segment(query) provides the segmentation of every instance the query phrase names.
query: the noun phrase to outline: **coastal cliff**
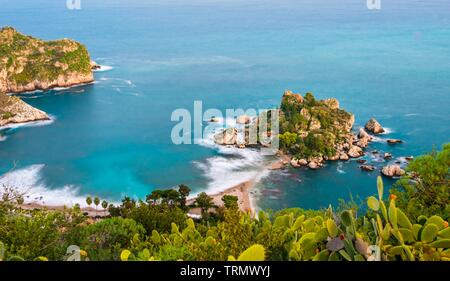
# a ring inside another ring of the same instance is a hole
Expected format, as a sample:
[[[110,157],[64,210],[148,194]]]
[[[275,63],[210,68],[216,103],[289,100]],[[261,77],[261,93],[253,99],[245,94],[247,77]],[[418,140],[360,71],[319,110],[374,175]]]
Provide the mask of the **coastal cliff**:
[[[65,87],[92,82],[94,79],[92,70],[98,67],[91,62],[87,49],[81,44],[69,39],[50,41],[45,41],[22,34],[11,27],[5,27],[0,30],[0,127],[9,123],[20,123],[50,119],[46,113],[27,104],[17,97],[5,95],[8,93],[17,93],[38,90],[45,90],[57,87]]]
[[[9,96],[3,93],[0,93],[0,127],[12,123],[20,123],[36,121],[46,120],[50,119],[48,115],[44,112],[40,110],[35,108],[24,102],[20,98],[13,96]]]

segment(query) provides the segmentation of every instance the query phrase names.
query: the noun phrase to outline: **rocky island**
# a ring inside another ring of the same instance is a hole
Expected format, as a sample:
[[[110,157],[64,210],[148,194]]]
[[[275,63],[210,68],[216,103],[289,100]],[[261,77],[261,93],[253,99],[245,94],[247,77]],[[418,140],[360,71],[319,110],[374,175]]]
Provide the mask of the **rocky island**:
[[[94,79],[92,71],[99,67],[91,61],[88,51],[81,43],[68,39],[45,41],[22,34],[11,27],[5,27],[0,30],[0,126],[11,123],[19,123],[49,119],[46,113],[30,106],[17,97],[5,95],[9,93],[17,93],[38,90],[45,90],[57,87],[65,87],[92,82]]]
[[[304,166],[314,170],[323,166],[326,161],[346,161],[352,158],[359,158],[365,155],[364,151],[377,134],[385,133],[384,129],[375,118],[371,118],[366,124],[355,133],[352,129],[355,121],[354,115],[341,108],[337,99],[333,98],[318,100],[310,92],[303,95],[287,90],[283,95],[279,109],[279,127],[280,131],[278,136],[280,145],[278,153],[281,159],[271,165],[269,169],[279,169],[288,164],[295,168]],[[240,148],[251,146],[247,142],[245,129],[243,138],[238,138],[239,130],[232,127],[224,129],[215,135],[215,143],[221,145],[234,145]],[[404,172],[399,165],[387,165],[380,171],[384,176],[391,177],[402,176]],[[259,122],[259,118],[250,118],[246,116],[239,116],[236,120],[236,124],[246,124],[246,130]],[[358,159],[358,163],[363,164],[359,168],[364,171],[374,171],[376,166],[365,164],[367,160]],[[392,159],[391,153],[384,153],[384,160]],[[388,143],[400,143],[403,141],[390,139]],[[265,145],[259,141],[259,145]]]

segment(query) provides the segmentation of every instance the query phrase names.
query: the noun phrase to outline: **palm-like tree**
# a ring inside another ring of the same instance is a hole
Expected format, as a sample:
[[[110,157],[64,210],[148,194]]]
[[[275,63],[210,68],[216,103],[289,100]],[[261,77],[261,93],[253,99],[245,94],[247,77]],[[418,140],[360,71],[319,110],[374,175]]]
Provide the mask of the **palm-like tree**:
[[[104,200],[103,200],[101,204],[101,205],[104,210],[104,215],[106,215],[106,210],[108,206],[108,202]]]
[[[97,215],[98,207],[99,203],[100,205],[100,199],[97,197],[94,198],[94,203],[96,207],[96,213]]]
[[[89,209],[92,203],[92,199],[89,195],[86,199],[86,202],[89,207]]]

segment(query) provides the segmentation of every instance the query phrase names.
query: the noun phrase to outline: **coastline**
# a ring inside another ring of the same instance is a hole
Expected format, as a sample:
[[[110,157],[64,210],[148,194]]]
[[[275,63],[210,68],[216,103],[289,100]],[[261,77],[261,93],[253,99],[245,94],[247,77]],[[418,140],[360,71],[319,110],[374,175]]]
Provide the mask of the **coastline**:
[[[213,198],[213,202],[216,206],[221,207],[225,206],[221,199],[225,195],[230,195],[238,197],[238,206],[240,210],[244,212],[249,212],[253,217],[255,214],[256,207],[254,204],[254,198],[252,198],[251,191],[255,184],[255,180],[249,180],[228,188],[220,192],[212,194],[207,194]],[[196,216],[200,215],[200,208],[191,208],[188,214]],[[189,205],[195,202],[196,197],[192,197],[187,200],[187,204]]]
[[[224,205],[221,199],[225,195],[230,195],[238,197],[238,206],[241,211],[250,213],[251,216],[255,216],[256,212],[256,206],[254,202],[251,191],[255,184],[255,180],[249,180],[228,188],[220,192],[212,194],[207,194],[213,198],[213,202],[216,206],[221,207]],[[41,209],[56,211],[63,211],[69,207],[66,205],[47,205],[34,201],[32,202],[24,203],[20,205],[20,209],[27,210]],[[97,210],[92,207],[83,207],[80,209],[83,213],[87,213],[87,216],[92,218],[97,217],[105,217],[109,215],[108,211],[101,208]],[[189,210],[188,215],[194,216],[198,216],[201,214],[199,208],[193,208]],[[195,202],[196,197],[192,197],[187,200],[187,204],[189,205]]]

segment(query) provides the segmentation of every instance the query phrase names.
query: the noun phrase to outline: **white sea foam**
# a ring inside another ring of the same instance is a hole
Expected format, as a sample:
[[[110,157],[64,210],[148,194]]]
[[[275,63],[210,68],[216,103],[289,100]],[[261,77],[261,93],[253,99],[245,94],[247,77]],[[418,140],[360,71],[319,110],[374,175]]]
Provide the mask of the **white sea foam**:
[[[105,65],[100,65],[100,68],[99,69],[95,69],[94,72],[104,72],[109,71],[113,69],[114,69],[114,67]]]
[[[343,162],[339,162],[337,166],[337,169],[336,169],[338,173],[343,174],[347,173],[343,170]]]
[[[263,178],[267,176],[270,172],[267,168],[267,161],[266,156],[262,155],[259,150],[246,148],[247,149],[241,149],[234,146],[215,145],[213,138],[213,134],[211,134],[202,139],[200,145],[216,150],[219,154],[218,156],[210,157],[203,161],[197,161],[193,163],[203,171],[205,176],[209,181],[206,192],[211,193],[216,193],[250,180],[258,182]],[[222,119],[219,123],[231,123],[235,121]]]
[[[47,189],[43,183],[41,176],[41,172],[45,165],[43,164],[36,164],[21,169],[17,169],[0,176],[0,186],[6,186],[15,188],[20,192],[25,192],[25,202],[35,202],[51,206],[64,205],[71,206],[77,203],[82,206],[86,206],[85,197],[80,196],[78,188],[71,185],[67,185],[61,188],[55,189]]]
[[[3,141],[5,141],[7,138],[8,137],[4,136],[0,135],[0,142]]]

